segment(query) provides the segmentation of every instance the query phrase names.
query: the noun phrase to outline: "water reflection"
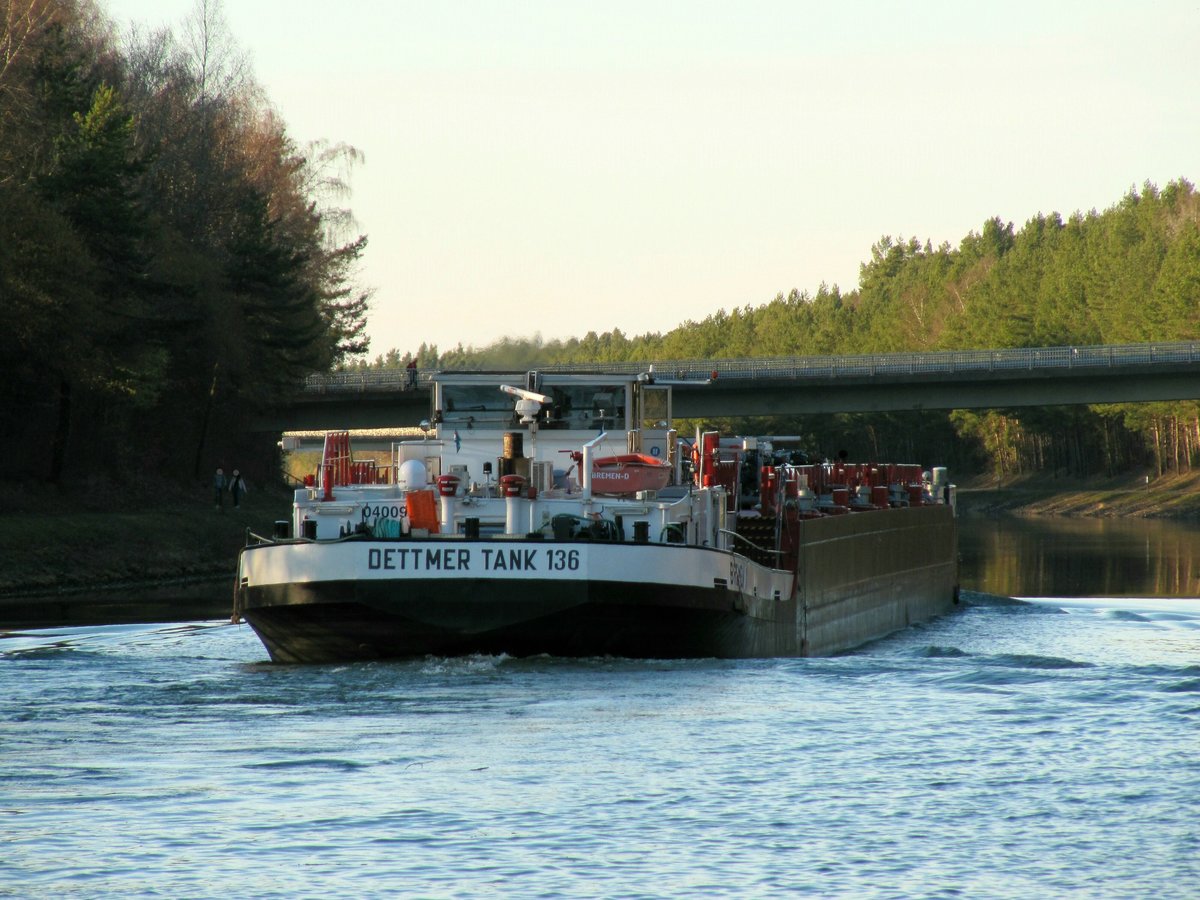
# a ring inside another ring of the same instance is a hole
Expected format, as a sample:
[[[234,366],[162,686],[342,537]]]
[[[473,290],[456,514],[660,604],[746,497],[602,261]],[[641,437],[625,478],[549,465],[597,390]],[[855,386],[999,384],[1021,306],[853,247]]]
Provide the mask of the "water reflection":
[[[963,588],[1013,596],[1095,597],[1100,596],[1200,596],[1200,574],[1197,563],[1200,553],[1200,526],[1170,521],[1131,519],[985,517],[966,515],[960,521],[960,578]]]

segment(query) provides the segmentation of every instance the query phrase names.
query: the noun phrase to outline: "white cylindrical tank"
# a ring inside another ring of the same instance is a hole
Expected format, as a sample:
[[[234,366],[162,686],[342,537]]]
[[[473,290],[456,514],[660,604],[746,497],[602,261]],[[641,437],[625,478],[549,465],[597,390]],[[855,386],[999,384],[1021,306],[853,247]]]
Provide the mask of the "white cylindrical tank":
[[[810,511],[816,507],[817,503],[817,497],[806,483],[801,483],[797,492],[797,508],[803,511]]]
[[[443,534],[454,533],[454,519],[457,493],[460,487],[460,477],[454,474],[447,474],[439,477],[437,483],[440,505],[440,514],[439,521],[440,529]]]
[[[934,467],[931,471],[931,480],[930,491],[932,502],[950,504],[949,489],[950,484],[946,467]]]

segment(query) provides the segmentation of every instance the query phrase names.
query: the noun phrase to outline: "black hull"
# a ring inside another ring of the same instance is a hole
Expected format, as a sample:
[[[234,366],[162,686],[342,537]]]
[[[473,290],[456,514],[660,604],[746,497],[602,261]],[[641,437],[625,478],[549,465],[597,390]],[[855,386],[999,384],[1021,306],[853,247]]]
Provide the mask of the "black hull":
[[[714,590],[698,596],[696,591],[633,590],[622,584],[593,584],[584,591],[549,588],[543,583],[512,581],[501,584],[464,582],[448,592],[446,583],[406,582],[401,600],[397,589],[382,585],[330,583],[304,590],[310,602],[298,601],[296,587],[268,590],[250,599],[244,615],[277,662],[297,662],[483,654],[526,656],[545,654],[574,657],[611,656],[642,658],[726,657],[796,655],[794,603],[776,603],[774,612],[792,621],[761,620],[735,608],[738,604],[730,592]],[[436,607],[426,600],[436,596]]]
[[[945,506],[818,519],[803,524],[797,577],[758,568],[761,578],[748,578],[740,591],[726,580],[733,566],[755,566],[743,558],[721,551],[629,545],[595,546],[591,576],[578,579],[455,577],[339,578],[297,577],[259,583],[248,577],[240,589],[239,609],[277,662],[314,662],[475,654],[609,656],[640,658],[728,658],[825,655],[840,652],[952,610],[957,596],[957,548],[953,515]],[[343,546],[342,556],[398,553],[381,547],[485,547],[434,541]],[[246,553],[337,553],[336,545],[314,544],[287,550],[286,545],[248,548]],[[567,543],[505,541],[506,548],[537,547],[537,556]],[[788,586],[785,590],[765,590],[763,576]],[[327,572],[332,566],[307,561],[308,573]],[[704,572],[685,586],[683,572]]]

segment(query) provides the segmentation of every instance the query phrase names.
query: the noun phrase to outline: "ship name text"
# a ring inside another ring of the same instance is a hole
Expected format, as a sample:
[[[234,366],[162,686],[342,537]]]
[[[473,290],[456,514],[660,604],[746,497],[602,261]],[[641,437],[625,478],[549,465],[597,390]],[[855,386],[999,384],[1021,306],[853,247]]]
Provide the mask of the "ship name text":
[[[488,547],[476,548],[451,547],[439,548],[416,547],[368,548],[367,565],[370,570],[424,572],[484,572],[489,573],[505,571],[534,572],[560,572],[577,571],[580,567],[580,555],[577,549]]]

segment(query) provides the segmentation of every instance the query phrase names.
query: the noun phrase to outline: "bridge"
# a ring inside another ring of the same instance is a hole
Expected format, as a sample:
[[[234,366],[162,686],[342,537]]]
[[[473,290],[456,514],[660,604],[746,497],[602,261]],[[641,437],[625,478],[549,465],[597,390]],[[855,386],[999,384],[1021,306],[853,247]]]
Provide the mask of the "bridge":
[[[708,418],[913,410],[998,409],[1042,406],[1200,399],[1200,342],[1166,343],[852,355],[696,360],[656,360],[631,363],[544,366],[542,372],[578,372],[653,373],[654,379],[672,383],[675,418]],[[409,387],[404,369],[311,376],[294,403],[259,422],[264,431],[394,427],[415,424],[430,415],[430,372],[419,373],[416,386]]]

